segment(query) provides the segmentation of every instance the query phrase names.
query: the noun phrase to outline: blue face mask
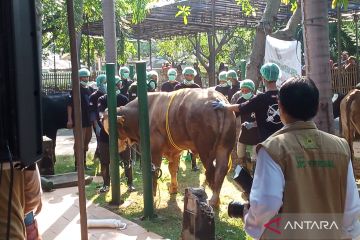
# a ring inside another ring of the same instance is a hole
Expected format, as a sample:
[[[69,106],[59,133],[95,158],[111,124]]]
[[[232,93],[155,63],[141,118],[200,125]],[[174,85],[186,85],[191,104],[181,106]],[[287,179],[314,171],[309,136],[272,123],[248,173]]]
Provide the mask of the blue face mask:
[[[221,83],[220,86],[223,87],[227,87],[228,85],[226,82],[225,83]]]
[[[168,77],[169,81],[175,81],[176,77],[175,75],[169,75]]]
[[[249,100],[253,95],[250,91],[249,93],[243,94],[242,95],[243,98],[247,100]]]
[[[84,87],[88,87],[88,82],[86,81],[80,81],[81,86]]]
[[[124,73],[123,74],[123,78],[128,79],[129,78],[129,74],[130,73],[126,72]]]
[[[186,85],[190,85],[194,84],[194,81],[193,80],[189,81],[188,80],[184,80],[184,84]]]
[[[152,80],[151,79],[148,83],[149,90],[154,90],[156,87],[156,83]]]
[[[99,86],[98,89],[100,91],[103,93],[107,93],[107,85],[105,84],[103,84]]]

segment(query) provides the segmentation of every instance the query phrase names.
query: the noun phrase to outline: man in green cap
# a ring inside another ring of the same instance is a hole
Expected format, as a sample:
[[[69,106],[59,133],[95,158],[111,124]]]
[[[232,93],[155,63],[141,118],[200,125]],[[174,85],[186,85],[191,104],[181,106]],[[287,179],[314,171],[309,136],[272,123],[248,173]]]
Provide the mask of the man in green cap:
[[[218,77],[219,83],[220,84],[215,87],[215,90],[221,93],[227,98],[228,98],[228,94],[230,89],[230,86],[227,81],[227,72],[225,71],[221,71],[223,72],[220,72]]]
[[[255,113],[251,112],[252,113],[241,114],[241,129],[240,134],[237,145],[237,156],[239,157],[239,161],[242,166],[246,168],[249,172],[253,172],[254,164],[255,159],[254,158],[255,152],[254,147],[260,142],[257,125],[256,124]],[[241,104],[248,101],[254,97],[255,97],[255,85],[253,81],[249,79],[244,79],[246,80],[241,81],[240,92],[241,90],[241,97],[237,100],[236,104]],[[247,146],[252,146],[253,148],[250,152],[250,154],[247,153]],[[236,117],[240,116],[239,112],[236,112]]]
[[[194,82],[194,79],[197,74],[196,70],[192,67],[185,67],[182,73],[184,75],[184,79],[185,78],[183,82],[178,84],[174,87],[174,90],[177,90],[185,88],[200,88],[200,86]],[[199,169],[197,166],[195,156],[190,151],[190,156],[192,163],[192,170],[194,171],[198,171]]]
[[[239,112],[240,115],[247,114],[255,113],[256,120],[259,131],[260,137],[260,141],[264,141],[272,134],[283,127],[280,117],[278,106],[277,97],[279,92],[276,86],[276,82],[279,78],[281,73],[279,66],[273,63],[266,63],[261,67],[260,72],[262,76],[262,80],[266,89],[265,93],[260,93],[250,100],[240,104],[229,104],[218,100],[213,102],[213,109],[224,109],[236,112]]]
[[[155,92],[157,87],[158,77],[158,73],[154,70],[152,70],[147,73],[147,91],[150,92]]]
[[[104,193],[109,191],[110,181],[110,175],[109,168],[110,164],[109,143],[109,137],[104,128],[102,120],[102,116],[107,108],[107,94],[102,95],[104,96],[99,97],[97,104],[99,116],[100,122],[99,120],[100,130],[99,139],[100,147],[99,145],[100,154],[101,172],[103,179],[103,185],[98,192]],[[130,149],[128,146],[124,151],[119,154],[121,161],[122,166],[125,171],[125,175],[127,178],[128,191],[135,191],[133,184],[132,163],[130,155]],[[115,85],[116,91],[116,95],[117,107],[125,106],[129,101],[125,95],[121,94],[118,88],[119,82],[122,81],[118,77],[115,79],[116,87]]]
[[[89,99],[90,101],[89,105],[90,111],[90,117],[96,137],[97,141],[97,145],[93,159],[94,159],[100,156],[99,149],[99,137],[100,129],[99,122],[100,120],[98,116],[97,103],[98,99],[105,94],[106,94],[107,90],[106,88],[107,84],[106,74],[101,74],[96,77],[96,84],[97,90],[91,94]]]
[[[228,99],[230,103],[232,100],[233,95],[240,90],[240,82],[238,80],[238,76],[236,72],[237,71],[231,70],[230,69],[227,73],[227,80],[228,80],[230,84],[229,85],[231,86],[228,94]]]
[[[121,86],[120,90],[121,94],[126,95],[124,96],[129,97],[128,92],[128,90],[132,82],[130,79],[130,72],[129,68],[124,66],[125,67],[120,67],[119,71],[119,75],[121,79]]]
[[[185,67],[182,73],[184,76],[184,81],[176,85],[174,89],[175,90],[186,88],[200,88],[200,86],[194,82],[194,79],[197,74],[196,70],[194,68],[190,67]]]
[[[91,92],[89,89],[88,84],[90,73],[88,69],[84,68],[79,70],[80,90],[81,113],[82,115],[82,136],[84,147],[84,162],[85,170],[89,170],[86,164],[86,153],[88,150],[88,146],[92,136],[92,123],[90,113],[90,98]],[[69,104],[67,108],[68,117],[67,126],[68,129],[74,128],[74,116],[72,96],[72,90],[70,93],[70,99]],[[75,172],[77,169],[77,165],[75,160]],[[75,150],[75,143],[74,148]]]
[[[161,87],[161,91],[164,92],[170,92],[174,91],[174,87],[180,82],[176,81],[177,73],[176,69],[172,68],[167,71],[168,81],[165,82]]]

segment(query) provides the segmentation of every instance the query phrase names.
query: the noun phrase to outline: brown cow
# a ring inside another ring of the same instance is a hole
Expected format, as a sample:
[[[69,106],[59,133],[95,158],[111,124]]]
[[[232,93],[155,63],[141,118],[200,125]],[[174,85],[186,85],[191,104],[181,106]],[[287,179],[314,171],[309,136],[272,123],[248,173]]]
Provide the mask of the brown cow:
[[[347,140],[350,146],[352,157],[354,171],[356,179],[360,177],[360,164],[354,160],[353,153],[354,155],[353,146],[353,139],[356,134],[360,134],[360,90],[354,89],[347,94],[341,102],[340,106],[341,120],[342,133],[343,137]]]
[[[173,92],[157,92],[148,94],[148,100],[151,150],[152,162],[156,167],[160,167],[163,155],[169,160],[169,169],[171,176],[171,185],[169,190],[171,194],[178,191],[177,174],[180,157],[182,150],[179,150],[170,143],[169,136],[166,130],[166,122],[167,110],[169,109],[168,119],[170,134],[175,145],[184,150],[190,149],[193,152],[199,154],[201,160],[206,170],[205,175],[208,183],[213,192],[213,195],[209,202],[213,206],[218,206],[220,202],[219,197],[221,187],[228,170],[229,161],[229,157],[235,141],[235,135],[236,131],[235,122],[235,115],[229,111],[215,111],[212,107],[211,102],[216,99],[227,101],[223,95],[213,90],[199,89],[183,89]],[[138,98],[123,107],[118,108],[118,128],[120,149],[124,149],[125,143],[140,143],[140,138],[138,120]],[[154,193],[155,195],[157,185],[156,179],[153,181]]]

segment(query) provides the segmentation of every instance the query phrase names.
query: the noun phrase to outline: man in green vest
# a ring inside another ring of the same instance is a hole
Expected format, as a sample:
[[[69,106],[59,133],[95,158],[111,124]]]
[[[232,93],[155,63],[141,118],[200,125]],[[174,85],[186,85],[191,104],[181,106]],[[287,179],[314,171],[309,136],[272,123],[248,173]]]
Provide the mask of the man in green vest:
[[[291,78],[284,83],[279,91],[278,102],[281,120],[285,126],[257,146],[257,164],[250,196],[250,205],[245,205],[244,214],[245,231],[252,237],[256,239],[353,239],[360,235],[360,225],[358,220],[360,215],[360,205],[359,196],[353,173],[348,143],[343,139],[319,130],[311,119],[317,114],[319,103],[319,91],[312,80],[304,78]]]

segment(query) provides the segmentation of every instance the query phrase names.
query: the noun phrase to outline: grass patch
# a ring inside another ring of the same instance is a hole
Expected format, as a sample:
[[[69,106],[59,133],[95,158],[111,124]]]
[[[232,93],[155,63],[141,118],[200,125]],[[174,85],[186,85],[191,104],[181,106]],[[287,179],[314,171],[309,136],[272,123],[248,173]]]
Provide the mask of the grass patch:
[[[150,220],[141,221],[140,218],[143,214],[143,189],[141,169],[137,161],[133,169],[134,173],[134,184],[136,191],[131,193],[127,192],[126,179],[122,169],[120,171],[121,177],[120,181],[121,197],[127,207],[114,207],[107,204],[111,199],[111,192],[104,194],[97,194],[97,183],[92,183],[86,187],[86,198],[92,200],[96,203],[118,214],[123,217],[140,225],[146,229],[159,235],[172,240],[179,239],[182,227],[182,217],[184,205],[184,193],[186,187],[192,187],[205,186],[206,191],[209,198],[212,196],[211,190],[203,184],[205,179],[204,169],[199,162],[200,172],[191,172],[191,162],[181,160],[180,167],[178,175],[179,191],[177,195],[170,195],[168,191],[168,187],[170,183],[170,174],[168,170],[168,162],[164,160],[162,166],[163,175],[158,181],[157,195],[154,199],[154,210],[158,217],[154,219]],[[227,206],[230,201],[234,199],[239,201],[241,194],[236,187],[229,174],[225,179],[221,193],[221,202],[220,209],[216,211],[215,222],[215,232],[217,240],[239,240],[250,239],[243,230],[243,225],[242,220],[229,218],[227,214]],[[57,160],[55,170],[57,174],[74,171],[74,156],[57,156]],[[89,175],[94,175],[98,164],[89,160],[93,157],[89,153],[87,156],[87,165],[93,169],[85,173]]]

